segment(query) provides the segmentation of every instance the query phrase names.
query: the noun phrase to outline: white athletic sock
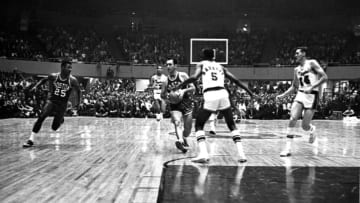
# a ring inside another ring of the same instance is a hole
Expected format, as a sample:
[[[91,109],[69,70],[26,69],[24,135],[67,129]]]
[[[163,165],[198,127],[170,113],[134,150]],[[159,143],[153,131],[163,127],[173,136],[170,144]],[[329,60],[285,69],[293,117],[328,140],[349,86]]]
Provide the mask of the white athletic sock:
[[[206,144],[206,140],[205,138],[198,141],[196,142],[198,142],[199,150],[199,155],[197,156],[202,157],[208,157],[207,145]],[[205,136],[205,132],[202,130],[195,132],[195,135],[197,139]]]
[[[246,156],[243,150],[242,142],[240,141],[239,141],[234,144],[236,144],[239,156],[241,159],[246,159]]]
[[[199,157],[208,157],[208,154],[206,142],[205,140],[202,140],[198,142],[199,148]]]
[[[235,142],[238,152],[240,159],[246,159],[246,156],[243,150],[243,146],[241,141],[239,140],[237,141],[235,141]],[[233,130],[231,133],[232,136],[235,137],[233,136],[238,136],[240,135],[240,131],[238,130]]]
[[[284,150],[288,152],[290,152],[292,147],[293,139],[295,138],[290,138],[287,136],[294,136],[294,128],[288,127],[286,131],[286,145]]]
[[[209,123],[210,127],[210,130],[216,132],[215,124],[215,120],[211,120]]]
[[[29,140],[34,141],[34,137],[36,133],[32,132],[31,133],[31,134],[29,138]]]

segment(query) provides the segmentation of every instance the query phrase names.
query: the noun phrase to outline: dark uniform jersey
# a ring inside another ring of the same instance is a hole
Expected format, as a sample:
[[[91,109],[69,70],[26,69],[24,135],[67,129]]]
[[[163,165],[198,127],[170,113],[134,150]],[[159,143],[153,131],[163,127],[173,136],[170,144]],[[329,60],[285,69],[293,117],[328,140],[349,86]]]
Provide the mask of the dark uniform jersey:
[[[180,75],[184,73],[178,72],[174,79],[172,79],[169,77],[168,76],[167,90],[169,94],[175,87],[176,87],[181,83],[184,81],[182,80]],[[183,99],[189,99],[190,97],[191,96],[187,93],[185,93],[183,97]],[[181,89],[186,89],[186,87],[185,87]]]
[[[61,73],[56,73],[58,74],[53,74],[49,76],[49,87],[48,100],[60,104],[67,104],[67,102],[70,96],[72,89],[73,84],[77,80],[72,76],[70,75],[69,77],[65,79],[61,79],[60,74]]]
[[[192,100],[189,93],[185,93],[181,102],[177,104],[171,104],[170,102],[170,110],[173,111],[179,111],[183,113],[185,115],[191,114],[192,113],[193,105]],[[167,88],[168,93],[170,92],[181,83],[183,82],[183,79],[181,78],[181,74],[186,74],[179,71],[175,77],[176,78],[171,79],[169,75],[168,79]],[[187,87],[183,88],[184,89]]]

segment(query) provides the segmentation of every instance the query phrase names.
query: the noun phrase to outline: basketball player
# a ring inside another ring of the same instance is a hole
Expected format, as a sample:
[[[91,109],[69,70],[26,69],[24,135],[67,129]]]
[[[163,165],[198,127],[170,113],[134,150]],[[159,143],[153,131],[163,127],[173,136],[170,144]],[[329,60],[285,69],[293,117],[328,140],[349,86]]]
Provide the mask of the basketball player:
[[[209,161],[209,155],[207,149],[205,135],[203,128],[210,115],[218,110],[223,114],[228,127],[231,132],[233,141],[235,142],[240,157],[239,162],[246,162],[247,160],[243,151],[243,147],[241,141],[240,133],[237,128],[233,119],[233,115],[231,109],[231,104],[229,98],[229,94],[224,85],[225,77],[229,78],[233,82],[238,86],[242,88],[250,94],[251,97],[254,94],[231,73],[225,67],[214,61],[214,51],[211,49],[203,49],[203,60],[196,67],[195,73],[188,79],[179,85],[178,88],[184,87],[188,84],[196,81],[201,76],[203,87],[204,104],[197,117],[195,125],[196,136],[199,148],[199,152],[198,156],[192,159],[193,162],[206,163]]]
[[[314,125],[310,124],[314,114],[318,100],[319,89],[320,85],[324,83],[327,79],[327,75],[316,60],[312,59],[307,59],[306,57],[307,47],[300,47],[296,49],[295,54],[296,62],[300,64],[294,69],[294,78],[292,84],[288,90],[282,94],[276,96],[276,100],[282,98],[289,94],[298,89],[298,91],[291,108],[291,115],[287,130],[287,139],[285,148],[280,154],[281,157],[291,156],[291,146],[293,141],[294,135],[294,128],[298,119],[303,113],[302,128],[303,130],[308,131],[310,135],[309,139],[309,143],[313,143],[316,138],[315,129],[316,129]]]
[[[150,86],[153,90],[154,98],[154,105],[156,112],[156,117],[157,121],[159,121],[163,119],[163,113],[164,113],[166,109],[166,105],[165,101],[161,98],[161,94],[162,86],[167,79],[167,78],[164,73],[163,75],[163,70],[162,66],[157,66],[156,73],[156,74],[152,76],[150,82]]]
[[[171,103],[170,101],[170,106],[171,120],[174,125],[177,138],[177,140],[175,143],[176,147],[184,153],[188,152],[187,151],[188,145],[186,138],[190,135],[192,126],[192,118],[193,104],[191,99],[190,94],[195,91],[195,87],[192,83],[187,86],[182,86],[185,87],[181,89],[180,92],[182,100],[178,103]],[[177,59],[170,59],[166,61],[166,65],[168,68],[169,75],[167,80],[162,87],[162,97],[166,98],[170,92],[174,90],[175,87],[188,78],[188,76],[185,72],[181,72],[177,71]],[[183,132],[181,129],[181,120],[183,120]]]
[[[79,84],[76,78],[70,75],[72,69],[72,65],[70,61],[65,60],[61,62],[61,73],[54,73],[43,79],[38,82],[32,89],[33,92],[38,86],[44,84],[47,80],[49,83],[49,88],[48,97],[46,103],[42,112],[35,123],[33,127],[32,132],[27,142],[23,144],[24,148],[28,147],[32,147],[34,144],[34,138],[35,134],[39,132],[41,128],[43,122],[50,114],[55,113],[55,115],[52,124],[52,128],[55,132],[64,121],[64,114],[66,110],[68,99],[73,88],[77,91],[77,100],[76,104],[78,105],[80,101],[80,89]]]

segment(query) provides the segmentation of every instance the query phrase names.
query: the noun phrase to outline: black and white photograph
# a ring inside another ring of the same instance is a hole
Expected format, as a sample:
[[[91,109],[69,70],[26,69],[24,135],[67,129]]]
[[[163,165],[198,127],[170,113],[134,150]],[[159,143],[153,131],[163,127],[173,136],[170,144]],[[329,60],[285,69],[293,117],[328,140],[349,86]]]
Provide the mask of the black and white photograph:
[[[127,203],[360,203],[360,0],[106,0],[101,2],[94,0],[3,0],[0,7],[0,203],[90,203],[94,202]]]

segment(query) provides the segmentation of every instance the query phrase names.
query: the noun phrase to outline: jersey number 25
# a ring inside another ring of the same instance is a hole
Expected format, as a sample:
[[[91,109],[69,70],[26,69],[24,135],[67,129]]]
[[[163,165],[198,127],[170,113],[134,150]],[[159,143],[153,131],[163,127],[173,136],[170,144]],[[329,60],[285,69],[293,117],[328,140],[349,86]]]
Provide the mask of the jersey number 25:
[[[56,95],[61,97],[65,97],[66,95],[66,90],[57,88],[56,89],[54,93]]]

